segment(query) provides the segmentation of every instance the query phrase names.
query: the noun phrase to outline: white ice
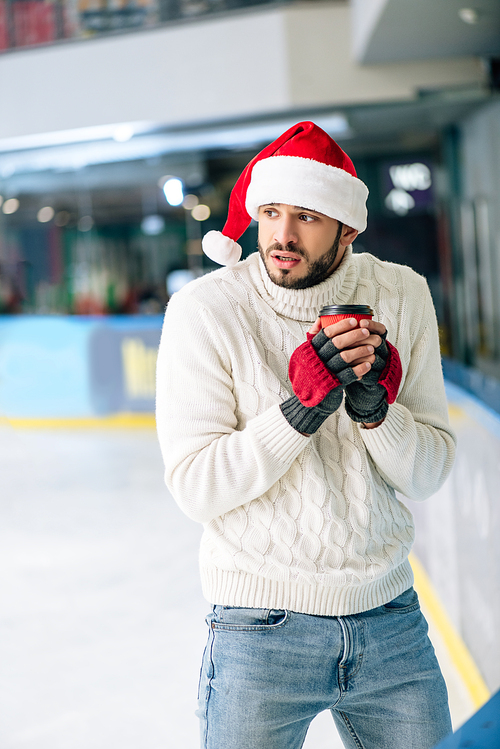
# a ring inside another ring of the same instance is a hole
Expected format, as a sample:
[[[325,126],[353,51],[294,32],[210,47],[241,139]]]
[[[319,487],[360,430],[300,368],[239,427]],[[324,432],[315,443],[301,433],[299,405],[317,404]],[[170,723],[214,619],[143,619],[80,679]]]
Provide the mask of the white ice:
[[[197,564],[200,528],[183,516],[164,487],[160,454],[154,432],[76,431],[17,432],[5,425],[0,430],[0,743],[1,749],[198,749],[198,723],[194,714],[200,660],[206,636],[204,618],[209,608],[201,594]],[[335,749],[333,721],[327,715],[330,740],[324,744],[314,741],[315,749]]]
[[[198,723],[194,714],[200,660],[206,637],[204,618],[209,608],[200,591],[197,562],[200,527],[182,515],[164,486],[161,459],[155,433],[151,431],[16,431],[4,423],[0,428],[0,749],[198,749]],[[305,743],[306,749],[338,749],[342,746],[329,713],[314,720]]]

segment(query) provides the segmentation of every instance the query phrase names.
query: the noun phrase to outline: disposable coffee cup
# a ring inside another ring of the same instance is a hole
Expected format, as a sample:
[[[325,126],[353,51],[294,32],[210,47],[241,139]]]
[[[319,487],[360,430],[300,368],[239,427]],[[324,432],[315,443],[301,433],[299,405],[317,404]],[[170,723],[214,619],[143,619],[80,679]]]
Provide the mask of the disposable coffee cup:
[[[320,310],[319,314],[322,328],[324,328],[337,322],[343,319],[353,318],[359,321],[366,319],[371,320],[373,317],[373,311],[368,305],[327,305]]]

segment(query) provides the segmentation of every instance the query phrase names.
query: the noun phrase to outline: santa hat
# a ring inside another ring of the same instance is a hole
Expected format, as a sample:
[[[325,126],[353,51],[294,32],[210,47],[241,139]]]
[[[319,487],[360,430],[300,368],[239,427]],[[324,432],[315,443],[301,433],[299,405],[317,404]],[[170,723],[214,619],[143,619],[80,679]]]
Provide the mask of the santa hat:
[[[259,207],[271,203],[279,203],[301,207],[329,216],[360,232],[365,231],[367,213],[366,209],[367,187],[357,176],[352,161],[331,137],[312,122],[306,121],[297,124],[288,130],[251,160],[238,179],[231,193],[227,220],[222,232],[211,231],[206,234],[202,243],[205,254],[218,264],[232,266],[239,261],[242,250],[237,241],[253,219],[258,220]]]

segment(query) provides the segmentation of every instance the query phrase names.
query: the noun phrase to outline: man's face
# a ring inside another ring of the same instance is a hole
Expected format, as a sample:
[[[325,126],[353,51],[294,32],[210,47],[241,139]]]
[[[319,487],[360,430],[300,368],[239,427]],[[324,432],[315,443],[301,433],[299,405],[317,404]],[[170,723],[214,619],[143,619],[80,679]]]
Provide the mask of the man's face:
[[[270,278],[277,285],[293,289],[309,288],[323,281],[338,267],[344,254],[346,246],[355,238],[357,232],[322,214],[299,207],[282,204],[269,204],[259,207],[258,248]]]

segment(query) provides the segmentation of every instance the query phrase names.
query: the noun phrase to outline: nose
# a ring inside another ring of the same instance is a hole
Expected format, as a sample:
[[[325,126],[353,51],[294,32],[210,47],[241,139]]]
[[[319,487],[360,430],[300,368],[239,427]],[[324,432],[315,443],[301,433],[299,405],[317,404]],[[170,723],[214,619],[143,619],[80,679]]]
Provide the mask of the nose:
[[[296,243],[298,239],[294,219],[284,213],[275,223],[273,229],[273,242],[285,246]]]

